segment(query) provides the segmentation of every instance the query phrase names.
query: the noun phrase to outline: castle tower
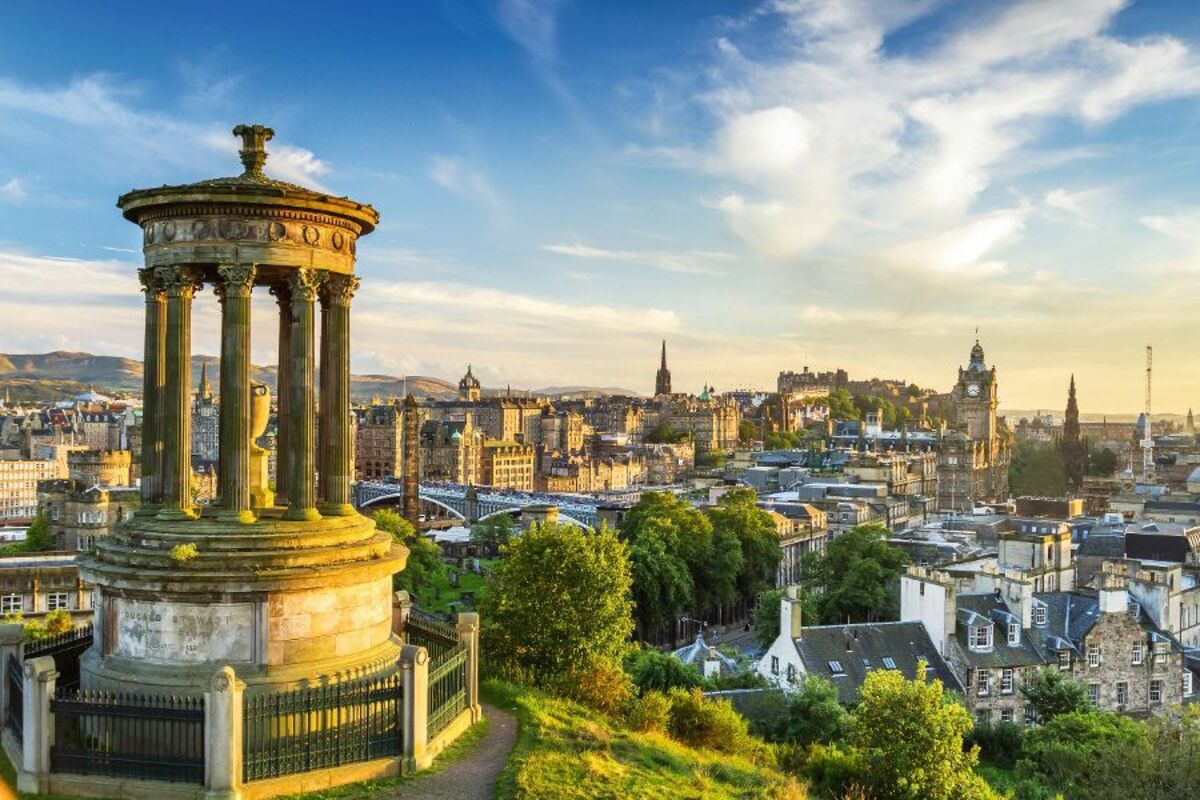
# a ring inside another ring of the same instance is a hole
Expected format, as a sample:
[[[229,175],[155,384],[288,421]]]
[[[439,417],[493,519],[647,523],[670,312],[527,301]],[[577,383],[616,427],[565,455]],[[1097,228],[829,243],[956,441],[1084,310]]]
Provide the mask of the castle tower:
[[[667,366],[666,344],[664,339],[662,343],[661,359],[660,366],[656,373],[655,386],[655,396],[661,396],[669,395],[672,393],[671,386],[671,374]]]
[[[1074,492],[1078,492],[1082,486],[1087,457],[1085,445],[1081,438],[1075,381],[1072,373],[1070,382],[1061,445],[1061,450],[1068,488]]]
[[[459,399],[464,401],[475,402],[479,400],[481,395],[481,383],[473,374],[471,365],[468,365],[467,371],[459,383]]]
[[[408,552],[350,506],[351,442],[349,331],[350,303],[360,283],[354,275],[356,240],[374,229],[379,216],[371,206],[270,179],[263,172],[271,128],[247,124],[233,129],[242,139],[242,175],[130,192],[117,201],[125,217],[143,230],[145,267],[138,271],[145,297],[145,353],[141,507],[137,516],[78,558],[80,576],[95,590],[95,642],[80,664],[83,688],[196,696],[205,690],[216,671],[231,667],[250,693],[326,683],[396,671],[401,642],[392,631],[392,576],[404,568]],[[201,509],[191,499],[191,322],[193,298],[206,286],[212,286],[221,305],[219,504]],[[255,490],[252,440],[269,404],[265,387],[250,382],[251,297],[255,289],[269,289],[279,305],[279,496]],[[315,340],[317,314],[321,320],[319,345]]]

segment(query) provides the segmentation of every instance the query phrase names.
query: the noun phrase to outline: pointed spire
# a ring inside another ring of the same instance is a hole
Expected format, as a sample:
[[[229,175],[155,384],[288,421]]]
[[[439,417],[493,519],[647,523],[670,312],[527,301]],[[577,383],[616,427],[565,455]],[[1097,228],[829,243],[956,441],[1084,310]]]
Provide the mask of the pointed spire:
[[[201,363],[201,375],[199,384],[198,395],[200,400],[209,400],[212,396],[207,375],[207,361]]]
[[[661,359],[661,368],[665,370],[667,366],[666,345],[665,338],[662,342]]]

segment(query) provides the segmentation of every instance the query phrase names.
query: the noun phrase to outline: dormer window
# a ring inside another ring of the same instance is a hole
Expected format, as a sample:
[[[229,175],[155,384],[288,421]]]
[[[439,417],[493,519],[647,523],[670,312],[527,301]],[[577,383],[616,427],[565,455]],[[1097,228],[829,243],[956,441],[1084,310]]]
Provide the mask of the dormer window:
[[[972,625],[970,628],[970,634],[969,643],[972,650],[986,651],[992,649],[992,626],[988,624]]]
[[[1015,622],[1011,622],[1008,624],[1007,635],[1008,646],[1018,646],[1020,643],[1020,624]]]
[[[1047,616],[1046,607],[1043,605],[1035,604],[1033,609],[1034,623],[1038,626],[1045,626],[1047,623]]]

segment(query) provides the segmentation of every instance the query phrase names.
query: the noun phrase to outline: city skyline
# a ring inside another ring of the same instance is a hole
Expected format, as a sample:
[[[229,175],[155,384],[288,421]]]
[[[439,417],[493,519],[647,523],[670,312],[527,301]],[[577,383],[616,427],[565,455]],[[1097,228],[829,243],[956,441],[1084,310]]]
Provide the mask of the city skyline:
[[[35,7],[11,9],[0,58],[0,263],[8,280],[0,305],[0,352],[75,350],[136,357],[141,341],[135,271],[140,240],[111,204],[131,184],[181,183],[232,170],[232,122],[253,118],[287,133],[272,149],[266,171],[278,178],[369,198],[383,213],[379,230],[360,250],[361,274],[373,291],[354,310],[354,371],[458,378],[469,361],[486,386],[613,385],[649,393],[664,336],[677,388],[772,386],[778,370],[847,368],[854,376],[898,377],[945,392],[967,358],[976,327],[1002,382],[1001,406],[1062,410],[1070,373],[1076,374],[1084,414],[1140,410],[1144,346],[1155,346],[1155,408],[1181,414],[1200,396],[1200,371],[1187,344],[1200,249],[1200,165],[1191,153],[1200,81],[1197,22],[1182,3],[992,3],[970,16],[952,4],[914,4],[704,3],[672,8],[508,0],[495,4],[445,2],[426,14],[373,6],[374,25],[341,42],[304,12],[272,21],[273,37],[205,21],[206,12],[181,10],[130,29],[98,9],[78,7],[70,30],[45,31]],[[196,353],[217,353],[217,304],[208,293],[196,305]],[[268,297],[256,298],[255,362],[274,361]],[[326,74],[320,60],[289,57],[299,45],[333,47],[342,69]]]

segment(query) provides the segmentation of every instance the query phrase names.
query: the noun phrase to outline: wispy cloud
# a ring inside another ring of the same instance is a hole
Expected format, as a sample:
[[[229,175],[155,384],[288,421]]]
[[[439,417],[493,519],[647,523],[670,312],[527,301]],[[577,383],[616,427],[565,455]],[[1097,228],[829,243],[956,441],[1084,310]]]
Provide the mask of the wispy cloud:
[[[516,42],[533,58],[541,62],[550,63],[556,59],[556,14],[560,4],[559,0],[500,0],[497,7],[497,17],[503,29]]]
[[[484,173],[473,167],[462,157],[436,156],[429,161],[428,175],[433,182],[445,189],[470,201],[483,206],[490,210],[498,222],[504,221],[506,214],[506,206],[501,195]]]
[[[25,190],[20,180],[16,178],[12,178],[6,182],[0,184],[0,198],[17,201],[25,198],[26,194]]]
[[[648,251],[603,249],[577,242],[544,244],[540,248],[545,251],[577,259],[616,262],[645,265],[670,272],[700,275],[718,275],[725,273],[715,265],[735,260],[735,255],[721,252],[693,250],[675,252],[658,250]]]

